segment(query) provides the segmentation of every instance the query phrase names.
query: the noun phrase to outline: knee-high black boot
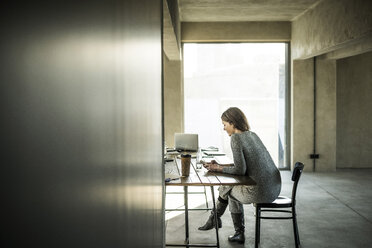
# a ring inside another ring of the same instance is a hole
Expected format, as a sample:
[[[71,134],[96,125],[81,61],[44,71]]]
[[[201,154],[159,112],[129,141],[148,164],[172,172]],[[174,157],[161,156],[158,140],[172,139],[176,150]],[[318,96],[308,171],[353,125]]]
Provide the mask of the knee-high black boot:
[[[241,243],[241,244],[245,242],[245,237],[244,233],[245,229],[244,217],[244,213],[231,213],[232,218],[235,230],[235,234],[228,237],[228,240],[232,242],[236,242]]]
[[[222,222],[220,217],[223,215],[228,205],[228,201],[223,199],[219,197],[217,203],[216,210],[217,214],[218,228],[221,228],[222,226]],[[202,226],[197,229],[199,230],[209,230],[215,227],[215,222],[214,211],[212,210],[210,215],[205,225]]]

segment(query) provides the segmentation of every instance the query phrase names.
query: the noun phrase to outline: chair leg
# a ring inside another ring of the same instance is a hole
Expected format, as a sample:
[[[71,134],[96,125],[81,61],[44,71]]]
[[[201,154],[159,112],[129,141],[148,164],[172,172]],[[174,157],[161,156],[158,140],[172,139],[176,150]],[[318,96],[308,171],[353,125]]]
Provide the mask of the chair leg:
[[[292,214],[293,226],[294,232],[295,244],[296,248],[300,247],[300,242],[298,229],[296,215],[296,211],[294,206],[292,209]]]
[[[258,248],[260,241],[260,229],[261,211],[260,207],[257,207],[256,205],[256,219],[255,236],[255,248]]]

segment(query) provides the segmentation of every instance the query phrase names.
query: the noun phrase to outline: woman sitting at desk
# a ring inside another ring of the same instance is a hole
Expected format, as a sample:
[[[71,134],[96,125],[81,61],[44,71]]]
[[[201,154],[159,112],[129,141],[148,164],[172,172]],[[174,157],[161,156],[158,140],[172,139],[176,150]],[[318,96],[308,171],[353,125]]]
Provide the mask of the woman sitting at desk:
[[[281,189],[281,179],[279,171],[275,165],[268,151],[258,136],[253,132],[249,131],[250,127],[244,114],[239,108],[233,107],[226,110],[221,117],[224,129],[231,138],[231,146],[234,164],[230,166],[221,166],[213,160],[211,163],[205,163],[204,167],[211,171],[221,172],[230,174],[250,176],[257,184],[253,186],[220,186],[216,210],[218,218],[218,228],[222,227],[221,218],[228,204],[231,214],[236,234],[229,236],[228,240],[232,242],[245,243],[244,229],[245,231],[243,205],[244,204],[267,202],[271,202],[275,200],[279,194]],[[216,226],[213,210],[205,225],[199,228],[199,230],[210,230]]]

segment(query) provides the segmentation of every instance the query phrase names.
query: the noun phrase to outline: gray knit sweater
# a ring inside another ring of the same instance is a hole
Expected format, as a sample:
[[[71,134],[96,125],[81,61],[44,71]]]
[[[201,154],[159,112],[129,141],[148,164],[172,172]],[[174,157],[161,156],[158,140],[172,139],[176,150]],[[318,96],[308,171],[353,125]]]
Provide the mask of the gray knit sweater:
[[[281,179],[279,171],[275,165],[268,151],[258,136],[253,132],[248,131],[241,133],[231,135],[231,149],[232,149],[234,165],[222,169],[224,173],[240,175],[248,175],[258,184],[250,190],[254,202],[270,202],[276,199],[280,192],[281,188]]]

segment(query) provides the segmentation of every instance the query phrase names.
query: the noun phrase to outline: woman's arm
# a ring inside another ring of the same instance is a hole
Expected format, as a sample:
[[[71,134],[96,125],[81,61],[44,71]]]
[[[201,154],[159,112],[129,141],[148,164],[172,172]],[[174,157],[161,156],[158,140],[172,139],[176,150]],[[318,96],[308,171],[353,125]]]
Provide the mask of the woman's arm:
[[[233,155],[234,165],[221,168],[221,171],[228,174],[245,175],[247,169],[246,164],[245,158],[244,158],[242,142],[239,136],[239,135],[236,134],[231,136],[231,147]]]

